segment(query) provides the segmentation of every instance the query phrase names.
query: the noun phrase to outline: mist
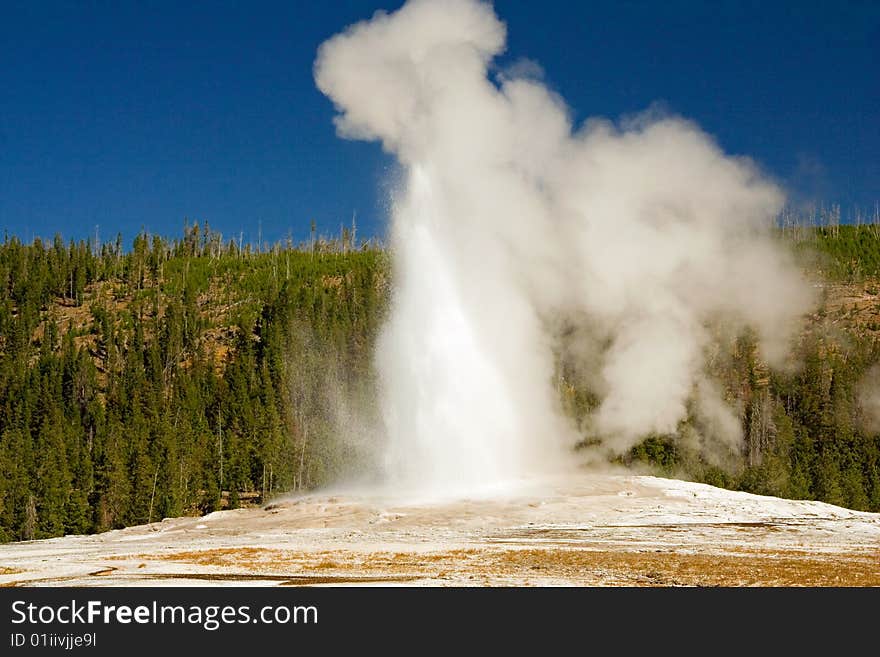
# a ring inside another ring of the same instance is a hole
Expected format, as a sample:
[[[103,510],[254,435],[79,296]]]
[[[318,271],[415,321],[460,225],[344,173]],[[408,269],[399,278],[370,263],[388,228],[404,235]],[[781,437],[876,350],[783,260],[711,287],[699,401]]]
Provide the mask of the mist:
[[[811,288],[770,233],[785,196],[749,159],[729,156],[693,122],[653,110],[616,122],[596,118],[574,126],[564,100],[541,82],[540,65],[529,62],[499,72],[492,62],[505,48],[506,28],[489,4],[472,0],[411,0],[395,13],[379,13],[322,43],[315,64],[316,85],[336,106],[335,125],[341,138],[377,141],[398,159],[404,173],[391,201],[390,233],[394,286],[389,317],[378,342],[376,360],[386,476],[400,486],[439,491],[498,485],[567,466],[581,434],[561,410],[556,383],[562,326],[579,375],[601,401],[585,427],[605,455],[621,454],[650,433],[674,433],[693,402],[703,420],[700,444],[732,446],[741,440],[738,415],[707,376],[704,361],[717,321],[733,332],[749,327],[757,334],[761,356],[774,367],[785,366],[791,338],[812,301]]]

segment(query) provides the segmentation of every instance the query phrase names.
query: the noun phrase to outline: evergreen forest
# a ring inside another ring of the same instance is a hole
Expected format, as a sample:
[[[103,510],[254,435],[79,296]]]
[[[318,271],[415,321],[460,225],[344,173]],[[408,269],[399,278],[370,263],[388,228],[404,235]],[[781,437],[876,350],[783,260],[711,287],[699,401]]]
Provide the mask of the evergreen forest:
[[[31,244],[7,235],[0,244],[0,542],[97,532],[179,516],[261,503],[280,493],[310,489],[356,471],[362,457],[337,435],[340,417],[354,406],[368,407],[375,385],[371,353],[388,304],[392,273],[386,251],[373,242],[356,243],[353,231],[300,244],[243,245],[197,223],[186,226],[182,237],[171,239],[140,233],[132,243],[35,239]],[[721,342],[710,370],[741,419],[744,440],[738,453],[710,459],[693,439],[699,420],[689,416],[674,435],[652,435],[617,460],[636,468],[762,494],[820,500],[861,510],[880,511],[880,428],[871,418],[870,383],[880,381],[880,227],[876,224],[787,227],[783,222],[778,236],[821,287],[821,301],[792,347],[798,367],[777,373],[762,362],[753,337],[746,333]],[[576,419],[586,416],[598,400],[559,363],[557,381],[562,407]]]

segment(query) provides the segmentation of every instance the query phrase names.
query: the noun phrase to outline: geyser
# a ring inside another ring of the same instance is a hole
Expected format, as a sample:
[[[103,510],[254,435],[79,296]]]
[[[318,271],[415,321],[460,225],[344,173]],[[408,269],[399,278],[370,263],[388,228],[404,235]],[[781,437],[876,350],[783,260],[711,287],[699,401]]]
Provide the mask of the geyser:
[[[340,137],[378,141],[399,160],[406,174],[393,203],[390,229],[395,281],[391,312],[376,353],[389,476],[398,484],[438,490],[498,483],[558,466],[580,436],[560,411],[554,377],[560,325],[567,326],[567,355],[576,357],[584,378],[601,400],[588,429],[608,451],[624,451],[647,433],[674,431],[692,401],[715,429],[702,440],[738,441],[738,421],[703,370],[704,349],[712,342],[707,322],[723,315],[727,326],[754,328],[764,359],[781,364],[791,334],[810,301],[809,288],[768,234],[784,195],[745,159],[728,157],[697,126],[678,118],[645,114],[619,126],[595,119],[575,128],[561,99],[521,66],[531,77],[492,73],[491,60],[505,49],[505,27],[488,4],[474,0],[411,0],[393,14],[380,12],[323,43],[314,66],[317,85],[335,103]]]

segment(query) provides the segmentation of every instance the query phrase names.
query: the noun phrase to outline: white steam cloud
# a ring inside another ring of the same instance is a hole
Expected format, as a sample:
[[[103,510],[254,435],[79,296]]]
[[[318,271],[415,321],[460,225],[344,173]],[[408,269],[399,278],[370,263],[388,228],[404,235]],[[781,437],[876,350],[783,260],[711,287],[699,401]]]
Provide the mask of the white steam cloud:
[[[711,341],[710,320],[722,317],[736,327],[752,326],[765,358],[781,364],[797,320],[810,303],[809,288],[767,234],[784,196],[746,160],[727,157],[699,127],[680,119],[646,114],[618,126],[597,119],[575,128],[563,101],[542,83],[539,66],[520,64],[493,78],[490,62],[504,49],[507,31],[489,4],[475,0],[410,0],[399,10],[354,25],[321,45],[315,66],[316,84],[337,106],[336,126],[342,137],[380,141],[403,165],[406,178],[394,203],[391,230],[395,286],[391,313],[377,352],[390,475],[403,483],[439,488],[502,481],[556,465],[578,436],[559,410],[553,379],[559,325],[573,326],[589,384],[602,400],[589,428],[609,450],[623,451],[649,432],[674,432],[692,400],[725,442],[738,439],[738,421],[704,373],[704,351]]]

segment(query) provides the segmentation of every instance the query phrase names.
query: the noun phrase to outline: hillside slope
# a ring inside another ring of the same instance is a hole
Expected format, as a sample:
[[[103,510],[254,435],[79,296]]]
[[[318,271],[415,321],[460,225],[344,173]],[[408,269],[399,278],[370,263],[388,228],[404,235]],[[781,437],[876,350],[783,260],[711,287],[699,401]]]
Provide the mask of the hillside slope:
[[[387,253],[371,244],[354,247],[351,232],[338,239],[248,247],[194,224],[177,241],[139,234],[127,252],[120,245],[36,241],[28,246],[12,237],[0,244],[0,542],[110,530],[157,520],[263,503],[282,493],[306,491],[349,475],[369,475],[372,455],[341,439],[340,422],[356,416],[368,424],[376,418],[373,347],[388,304],[391,274]],[[729,335],[720,326],[705,368],[739,416],[743,437],[742,447],[709,456],[694,446],[694,436],[706,430],[692,413],[672,434],[650,436],[619,459],[622,464],[651,468],[654,473],[787,498],[820,500],[860,510],[880,511],[880,435],[877,420],[880,392],[880,231],[873,225],[799,230],[790,243],[818,297],[818,307],[806,319],[788,369],[772,372],[762,360],[753,335]],[[563,407],[581,426],[585,447],[593,438],[584,419],[597,407],[597,392],[560,353],[556,381]]]

